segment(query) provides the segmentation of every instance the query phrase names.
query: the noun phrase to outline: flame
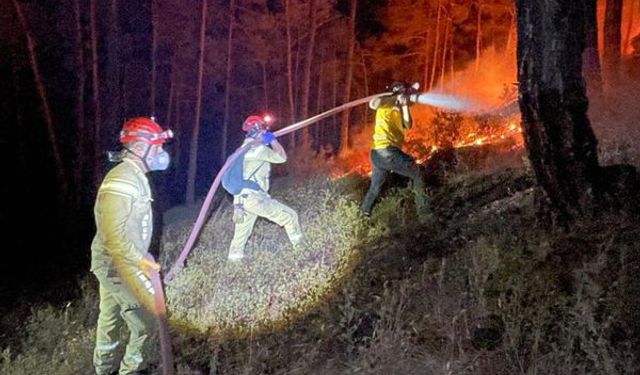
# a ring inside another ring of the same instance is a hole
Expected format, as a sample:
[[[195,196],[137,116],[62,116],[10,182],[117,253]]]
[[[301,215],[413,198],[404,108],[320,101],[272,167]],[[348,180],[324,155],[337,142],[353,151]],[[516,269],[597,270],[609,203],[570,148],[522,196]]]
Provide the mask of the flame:
[[[481,147],[488,147],[492,144],[513,144],[515,148],[522,148],[524,144],[517,106],[514,112],[505,111],[491,116],[481,116],[472,114],[444,112],[429,106],[414,105],[411,109],[414,121],[414,127],[406,133],[403,151],[415,158],[417,164],[425,164],[433,154],[442,148]],[[439,87],[439,91],[446,97],[465,98],[477,105],[473,110],[493,113],[497,109],[512,103],[517,96],[517,86],[512,83],[516,81],[515,45],[511,51],[499,52],[491,48],[484,51],[478,66],[473,62],[462,71],[458,71]],[[365,176],[371,173],[371,165],[369,158],[373,128],[370,124],[359,124],[363,132],[351,135],[354,148],[339,155],[334,162],[332,177],[338,178],[353,174]]]

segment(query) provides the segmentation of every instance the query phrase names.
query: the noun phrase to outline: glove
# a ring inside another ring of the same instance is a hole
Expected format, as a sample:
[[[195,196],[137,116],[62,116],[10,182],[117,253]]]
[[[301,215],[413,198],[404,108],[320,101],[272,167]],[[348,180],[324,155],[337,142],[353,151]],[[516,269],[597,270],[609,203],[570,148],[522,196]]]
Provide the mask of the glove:
[[[397,102],[400,106],[404,106],[408,105],[409,101],[408,95],[404,94],[402,94],[397,96]]]
[[[150,270],[152,269],[159,272],[160,268],[161,268],[159,264],[153,261],[146,258],[142,258],[138,263],[138,265],[144,274],[148,277],[150,277]]]
[[[265,132],[262,136],[262,142],[266,145],[270,145],[276,138],[275,134],[271,132]]]

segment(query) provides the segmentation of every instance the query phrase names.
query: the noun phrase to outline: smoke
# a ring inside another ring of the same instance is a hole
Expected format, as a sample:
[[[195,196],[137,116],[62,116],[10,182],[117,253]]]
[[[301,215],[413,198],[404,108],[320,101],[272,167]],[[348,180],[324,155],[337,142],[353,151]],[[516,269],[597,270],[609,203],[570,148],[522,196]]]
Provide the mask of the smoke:
[[[464,98],[477,104],[480,109],[494,107],[504,103],[515,92],[517,79],[515,48],[510,51],[497,51],[494,46],[482,51],[479,62],[473,61],[469,63],[461,70],[449,75],[442,84],[442,93],[451,93]]]

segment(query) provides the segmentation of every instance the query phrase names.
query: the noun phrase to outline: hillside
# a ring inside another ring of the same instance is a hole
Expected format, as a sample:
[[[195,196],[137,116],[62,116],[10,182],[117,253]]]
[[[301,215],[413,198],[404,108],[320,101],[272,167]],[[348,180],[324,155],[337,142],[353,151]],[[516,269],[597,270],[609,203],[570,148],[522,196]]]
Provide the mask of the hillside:
[[[280,179],[273,194],[298,210],[309,239],[304,249],[291,249],[282,230],[271,223],[259,222],[247,250],[249,257],[240,264],[224,263],[231,225],[228,203],[213,214],[185,268],[167,288],[178,374],[345,374],[349,373],[448,374],[631,374],[638,370],[634,348],[639,336],[637,303],[640,283],[635,276],[640,269],[638,243],[640,224],[628,214],[604,215],[564,232],[549,232],[534,210],[533,182],[523,165],[516,165],[509,169],[448,175],[445,184],[432,191],[435,222],[424,227],[415,224],[410,190],[399,187],[390,189],[367,222],[360,217],[356,206],[367,185],[364,179],[352,176],[335,181],[319,178],[299,182]],[[83,284],[83,297],[64,306],[38,306],[0,359],[0,374],[89,374],[97,309],[96,284],[90,276]],[[188,220],[167,225],[163,237],[163,260],[165,264],[178,253],[191,227]]]

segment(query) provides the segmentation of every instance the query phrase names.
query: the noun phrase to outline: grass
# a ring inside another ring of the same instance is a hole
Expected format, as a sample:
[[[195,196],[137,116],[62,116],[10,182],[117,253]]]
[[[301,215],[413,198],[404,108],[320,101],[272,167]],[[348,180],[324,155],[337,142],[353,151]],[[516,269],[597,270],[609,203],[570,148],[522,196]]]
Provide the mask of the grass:
[[[527,170],[517,168],[506,171],[450,176],[447,183],[431,193],[437,223],[423,227],[416,224],[411,191],[401,188],[390,189],[376,207],[370,221],[361,220],[357,208],[367,182],[355,176],[336,181],[319,178],[299,182],[282,180],[273,195],[297,210],[308,238],[305,250],[290,247],[282,228],[260,220],[247,248],[248,259],[239,266],[225,261],[231,234],[231,214],[229,206],[207,224],[184,270],[167,287],[177,374],[633,374],[639,371],[635,348],[639,334],[637,304],[640,295],[638,238],[640,227],[635,218],[609,214],[577,226],[568,234],[541,230],[533,206],[533,193],[525,184]],[[82,299],[65,306],[35,307],[16,344],[4,349],[0,365],[1,374],[89,374],[96,313],[95,282],[86,282]],[[169,226],[163,236],[163,264],[168,265],[177,255],[189,234],[189,221]]]

